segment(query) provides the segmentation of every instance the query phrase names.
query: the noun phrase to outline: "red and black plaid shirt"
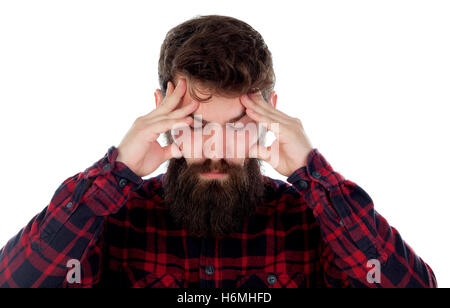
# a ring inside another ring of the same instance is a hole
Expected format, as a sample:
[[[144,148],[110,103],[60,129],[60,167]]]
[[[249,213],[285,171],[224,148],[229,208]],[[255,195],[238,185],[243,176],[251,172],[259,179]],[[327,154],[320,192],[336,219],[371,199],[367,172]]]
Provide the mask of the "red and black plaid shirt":
[[[0,250],[0,287],[226,287],[437,287],[436,279],[430,267],[421,260],[387,221],[375,211],[372,200],[364,190],[335,171],[316,148],[309,154],[307,166],[299,169],[286,180],[291,184],[266,177],[264,202],[257,207],[257,212],[244,223],[243,232],[217,238],[196,238],[188,235],[173,222],[163,202],[163,174],[144,181],[122,163],[116,162],[117,148],[111,147],[105,156],[88,169],[65,180],[56,191],[48,206]],[[69,283],[66,278],[69,271],[68,262],[72,259],[80,260],[81,283]],[[367,279],[368,273],[376,279],[370,260],[377,260],[381,266],[379,280]]]

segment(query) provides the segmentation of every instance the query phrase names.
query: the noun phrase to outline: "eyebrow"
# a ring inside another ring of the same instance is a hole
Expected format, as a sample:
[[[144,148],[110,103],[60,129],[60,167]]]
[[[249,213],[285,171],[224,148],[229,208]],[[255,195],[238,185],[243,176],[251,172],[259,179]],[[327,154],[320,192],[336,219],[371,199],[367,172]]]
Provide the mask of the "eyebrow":
[[[244,111],[239,115],[233,118],[228,120],[226,123],[232,123],[237,121],[243,118],[246,114],[246,110],[244,108]],[[202,125],[206,125],[206,124],[210,123],[210,121],[202,120]],[[198,121],[194,116],[195,116],[194,114],[190,114],[191,117]]]

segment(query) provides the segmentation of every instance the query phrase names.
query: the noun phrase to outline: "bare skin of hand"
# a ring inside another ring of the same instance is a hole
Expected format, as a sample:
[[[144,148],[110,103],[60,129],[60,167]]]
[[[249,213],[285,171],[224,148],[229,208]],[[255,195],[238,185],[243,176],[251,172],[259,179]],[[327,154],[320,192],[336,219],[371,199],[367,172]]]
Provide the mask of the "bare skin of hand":
[[[147,176],[157,169],[162,163],[174,157],[179,158],[183,155],[176,144],[171,144],[163,147],[157,142],[158,137],[163,133],[175,128],[192,124],[193,118],[188,115],[194,112],[199,107],[199,102],[194,101],[180,109],[176,109],[184,96],[186,91],[186,80],[181,78],[176,87],[169,81],[166,95],[160,106],[149,113],[136,119],[132,126],[123,139],[118,147],[118,156],[116,160],[125,164],[136,174],[141,177]]]
[[[256,144],[250,148],[250,157],[255,157],[265,161],[271,165],[276,171],[285,176],[289,176],[299,168],[306,166],[308,154],[314,149],[304,131],[302,123],[298,118],[294,118],[289,116],[275,108],[272,105],[267,103],[259,91],[248,95],[244,95],[240,97],[242,105],[246,107],[246,112],[248,116],[261,125],[275,134],[277,138],[270,146],[266,147],[264,145]],[[276,160],[273,160],[274,155],[278,155]],[[276,123],[278,123],[276,132],[275,129]]]

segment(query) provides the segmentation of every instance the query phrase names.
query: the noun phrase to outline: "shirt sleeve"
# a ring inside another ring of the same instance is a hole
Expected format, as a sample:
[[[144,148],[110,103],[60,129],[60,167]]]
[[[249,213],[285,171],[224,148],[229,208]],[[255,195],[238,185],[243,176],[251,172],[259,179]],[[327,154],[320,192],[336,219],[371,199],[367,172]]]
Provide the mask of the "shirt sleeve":
[[[106,216],[116,213],[127,201],[130,193],[141,187],[143,180],[129,169],[125,164],[116,161],[118,150],[113,145],[104,157],[84,171],[66,179],[57,189],[47,207],[37,215],[14,237],[0,250],[0,287],[61,287],[68,286],[67,277],[78,261],[82,271],[80,285],[92,285],[101,273],[98,260],[102,259],[99,241]]]
[[[316,148],[308,155],[307,166],[298,169],[287,179],[304,197],[308,206],[312,211],[320,227],[322,238],[324,246],[320,249],[322,266],[325,270],[329,269],[327,280],[329,286],[337,284],[353,287],[437,287],[436,279],[432,270],[421,258],[416,255],[412,248],[405,243],[397,230],[389,225],[387,221],[375,210],[373,202],[368,194],[359,186],[336,172]]]

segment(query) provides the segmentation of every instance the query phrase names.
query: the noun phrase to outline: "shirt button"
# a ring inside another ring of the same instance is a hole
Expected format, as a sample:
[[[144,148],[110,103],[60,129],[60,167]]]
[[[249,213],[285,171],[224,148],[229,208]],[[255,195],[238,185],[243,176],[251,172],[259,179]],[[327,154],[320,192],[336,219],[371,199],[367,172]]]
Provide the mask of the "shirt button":
[[[305,189],[309,186],[308,185],[307,181],[304,180],[300,180],[299,183],[299,188],[301,189]]]
[[[108,163],[103,166],[103,170],[106,171],[110,169],[111,167],[112,166]]]
[[[274,285],[277,281],[277,277],[274,275],[269,275],[267,279],[267,281],[270,285]]]
[[[68,202],[66,205],[66,208],[70,209],[73,205],[73,203],[72,202]]]
[[[314,171],[313,170],[312,175],[315,179],[317,179],[321,178],[322,174],[321,176],[320,172],[316,171]]]
[[[119,185],[122,189],[123,188],[127,185],[128,181],[126,179],[122,179],[119,181]]]
[[[207,266],[205,269],[206,274],[209,275],[213,275],[215,270],[214,266]]]

